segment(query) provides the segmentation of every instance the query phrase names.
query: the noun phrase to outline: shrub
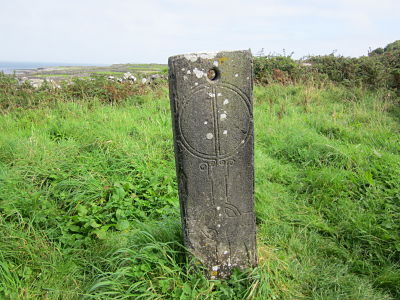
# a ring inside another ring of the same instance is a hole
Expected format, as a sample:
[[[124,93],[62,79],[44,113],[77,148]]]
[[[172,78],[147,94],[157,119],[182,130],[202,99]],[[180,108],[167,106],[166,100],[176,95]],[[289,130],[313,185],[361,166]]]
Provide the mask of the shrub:
[[[311,82],[316,83],[328,80],[332,82],[342,84],[349,87],[363,87],[373,89],[388,88],[400,91],[400,40],[396,42],[389,44],[384,48],[379,48],[370,52],[368,56],[364,56],[357,58],[330,55],[318,56],[311,56],[303,60],[297,61],[293,60],[290,56],[262,56],[254,58],[254,69],[256,82],[263,84],[268,84],[274,82],[285,84],[301,82]]]
[[[255,78],[258,82],[266,84],[273,82],[279,82],[285,84],[290,83],[294,81],[296,76],[299,72],[300,66],[289,56],[269,56],[265,57],[254,57],[254,66]]]
[[[311,57],[307,60],[312,64],[312,69],[318,73],[326,74],[331,81],[344,84],[347,86],[364,86],[372,88],[380,88],[388,86],[389,77],[385,66],[379,58],[375,57],[367,57],[353,58],[329,55],[327,56],[317,56]]]
[[[160,90],[166,83],[161,79],[150,85],[145,85],[140,83],[120,82],[109,80],[104,76],[98,75],[94,75],[89,78],[73,78],[72,81],[62,81],[59,87],[56,87],[46,81],[38,88],[33,87],[28,81],[22,83],[14,76],[10,75],[6,75],[0,72],[0,111],[8,111],[14,108],[32,108],[45,105],[54,104],[65,101],[89,101],[95,99],[105,103],[115,104],[121,102],[129,97],[146,94],[154,90]]]

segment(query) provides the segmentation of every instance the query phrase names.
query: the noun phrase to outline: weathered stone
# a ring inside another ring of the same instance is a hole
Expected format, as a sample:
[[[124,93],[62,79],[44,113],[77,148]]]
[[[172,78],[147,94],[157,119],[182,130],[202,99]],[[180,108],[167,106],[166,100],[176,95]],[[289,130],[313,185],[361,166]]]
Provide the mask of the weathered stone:
[[[44,79],[37,79],[33,78],[35,79],[29,79],[29,81],[28,81],[33,88],[38,89],[43,85],[44,81]]]
[[[123,79],[126,81],[136,82],[137,78],[129,72],[126,72],[125,74],[124,72]]]
[[[242,269],[256,265],[256,230],[254,208],[253,127],[252,106],[252,56],[250,51],[234,51],[230,52],[186,54],[169,57],[169,83],[175,145],[175,154],[183,230],[184,243],[207,268],[209,278],[228,278],[235,267]]]
[[[152,80],[155,80],[161,77],[160,74],[154,74],[150,76],[151,81]]]

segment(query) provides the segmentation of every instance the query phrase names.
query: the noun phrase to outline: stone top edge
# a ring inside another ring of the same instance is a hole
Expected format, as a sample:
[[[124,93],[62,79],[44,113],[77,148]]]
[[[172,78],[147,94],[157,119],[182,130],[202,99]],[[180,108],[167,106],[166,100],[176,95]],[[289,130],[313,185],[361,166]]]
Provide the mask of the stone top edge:
[[[173,60],[181,58],[186,58],[186,59],[194,62],[195,61],[199,58],[204,59],[213,59],[219,55],[220,54],[225,54],[242,52],[251,54],[251,50],[222,50],[220,51],[206,51],[196,52],[184,54],[180,54],[172,56],[169,57],[169,60]]]

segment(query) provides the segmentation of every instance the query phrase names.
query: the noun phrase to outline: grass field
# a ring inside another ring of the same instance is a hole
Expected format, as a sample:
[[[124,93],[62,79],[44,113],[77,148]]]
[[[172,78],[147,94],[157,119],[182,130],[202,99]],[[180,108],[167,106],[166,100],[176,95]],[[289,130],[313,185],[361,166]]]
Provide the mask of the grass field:
[[[121,77],[127,72],[131,72],[136,76],[142,77],[158,73],[166,73],[168,67],[164,64],[134,64],[131,63],[127,64],[116,64],[108,66],[78,66],[56,67],[44,68],[28,70],[18,73],[18,77],[32,79],[42,79],[46,78],[59,81],[62,80],[72,79],[78,77],[85,78],[89,78],[93,75],[105,75]]]
[[[255,87],[254,97],[257,238],[259,266],[253,270],[235,273],[229,281],[208,281],[186,255],[182,245],[173,151],[171,123],[167,89],[164,84],[155,91],[130,97],[114,105],[104,103],[95,98],[71,102],[58,102],[29,109],[17,108],[0,114],[0,299],[323,299],[400,299],[400,109],[398,99],[386,91],[373,92],[328,85],[320,88],[304,85]]]

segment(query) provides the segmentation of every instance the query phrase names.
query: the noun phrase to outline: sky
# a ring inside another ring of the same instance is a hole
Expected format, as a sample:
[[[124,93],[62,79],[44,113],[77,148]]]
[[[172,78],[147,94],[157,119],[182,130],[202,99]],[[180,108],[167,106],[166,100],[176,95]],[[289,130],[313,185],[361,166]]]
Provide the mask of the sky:
[[[185,53],[208,51],[251,49],[254,55],[264,49],[264,54],[289,54],[293,52],[293,57],[298,58],[308,55],[322,55],[334,52],[338,55],[353,56],[367,55],[369,49],[374,49],[400,39],[400,0],[224,0],[143,0],[0,0],[0,61],[53,62],[100,64],[125,63],[166,63],[169,56]]]

